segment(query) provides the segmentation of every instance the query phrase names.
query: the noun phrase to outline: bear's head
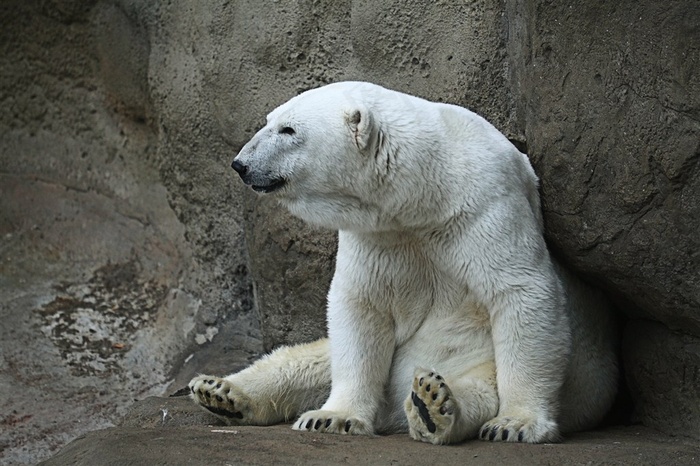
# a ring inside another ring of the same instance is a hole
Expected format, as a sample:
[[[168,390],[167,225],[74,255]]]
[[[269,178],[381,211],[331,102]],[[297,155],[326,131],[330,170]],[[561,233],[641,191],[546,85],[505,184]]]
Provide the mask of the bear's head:
[[[383,150],[384,141],[381,128],[373,114],[370,95],[372,88],[365,83],[338,83],[302,93],[276,109],[267,116],[267,123],[241,150],[231,164],[243,181],[255,191],[274,196],[295,215],[311,223],[334,229],[376,229],[382,221],[381,200],[376,197],[386,177],[387,163],[377,155]]]

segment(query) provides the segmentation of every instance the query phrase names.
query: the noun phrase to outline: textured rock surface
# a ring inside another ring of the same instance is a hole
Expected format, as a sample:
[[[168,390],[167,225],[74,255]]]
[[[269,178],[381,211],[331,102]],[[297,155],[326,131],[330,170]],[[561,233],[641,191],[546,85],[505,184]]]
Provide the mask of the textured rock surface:
[[[621,310],[631,319],[653,319],[685,334],[669,332],[663,325],[645,326],[631,321],[626,332],[626,343],[623,349],[628,382],[637,406],[637,418],[664,431],[700,437],[700,416],[698,410],[697,374],[700,369],[697,354],[700,337],[700,99],[700,4],[680,1],[659,3],[653,1],[587,2],[576,5],[531,1],[508,2],[509,32],[514,41],[509,44],[513,90],[517,103],[517,126],[523,131],[535,169],[541,178],[544,216],[549,243],[571,265],[619,298]]]
[[[624,346],[626,369],[639,420],[674,434],[697,436],[697,347],[700,336],[699,151],[700,6],[688,1],[656,2],[652,0],[558,5],[538,0],[451,2],[381,0],[342,2],[216,2],[195,6],[189,1],[151,2],[140,0],[52,0],[40,2],[4,1],[0,7],[0,345],[0,459],[33,464],[75,436],[117,422],[131,400],[184,385],[195,372],[225,373],[245,365],[259,349],[313,339],[324,333],[324,296],[332,271],[336,235],[307,228],[268,199],[248,192],[227,168],[233,156],[263,122],[266,112],[303,90],[344,79],[368,80],[427,98],[459,104],[480,112],[529,153],[541,179],[549,242],[564,260],[615,296],[629,319],[653,319],[664,324],[629,323]],[[298,438],[286,433],[254,444]]]
[[[99,57],[85,49],[95,39],[86,18],[90,5],[75,3],[38,6],[38,2],[4,2],[2,8],[0,83],[2,94],[0,117],[0,285],[0,394],[0,456],[5,461],[34,463],[79,433],[113,424],[133,398],[162,392],[167,382],[167,352],[179,353],[184,349],[181,342],[199,306],[196,299],[180,288],[179,279],[190,252],[183,238],[183,230],[167,203],[167,191],[157,181],[157,174],[148,168],[153,152],[154,134],[147,125],[123,117],[105,104],[94,75],[99,66]]]
[[[313,341],[326,335],[325,320],[326,296],[335,265],[336,234],[327,231],[313,230],[297,219],[282,211],[275,200],[262,198],[256,202],[248,225],[247,240],[251,271],[255,277],[255,296],[260,315],[260,323],[265,349],[269,350],[280,345]]]
[[[523,128],[534,164],[541,178],[546,226],[551,244],[572,264],[633,304],[624,308],[631,317],[651,317],[672,327],[700,336],[700,186],[700,6],[692,2],[587,2],[576,5],[535,1],[515,3],[520,20],[513,25],[514,46],[523,45],[519,59],[512,68],[518,88],[519,126]]]
[[[241,208],[223,174],[225,165],[210,152],[215,142],[209,133],[196,131],[203,124],[197,113],[185,112],[189,96],[179,90],[165,89],[158,95],[149,82],[160,78],[174,86],[171,72],[160,69],[147,23],[156,24],[156,11],[132,3],[63,1],[33,2],[7,1],[0,6],[0,239],[0,462],[34,464],[77,435],[116,422],[135,398],[163,393],[177,372],[191,373],[211,367],[232,369],[259,347],[244,249],[230,244],[242,243]],[[213,365],[199,353],[179,368],[200,342],[225,360]],[[163,93],[180,95],[176,113],[165,106]],[[173,127],[177,133],[167,133],[160,125]]]
[[[653,425],[669,433],[697,437],[700,430],[700,340],[678,332],[674,332],[659,323],[648,321],[632,321],[626,328],[623,344],[629,387],[637,403],[636,419],[646,424]]]

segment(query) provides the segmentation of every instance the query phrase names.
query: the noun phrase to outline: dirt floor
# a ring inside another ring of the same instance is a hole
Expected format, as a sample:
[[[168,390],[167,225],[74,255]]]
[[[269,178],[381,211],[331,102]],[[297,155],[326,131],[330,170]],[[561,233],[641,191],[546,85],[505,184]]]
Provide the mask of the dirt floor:
[[[568,436],[562,443],[535,445],[507,444],[473,441],[454,446],[435,446],[414,441],[407,435],[363,437],[303,433],[294,431],[285,425],[269,427],[240,427],[222,426],[211,416],[190,402],[186,397],[170,398],[152,397],[136,404],[119,427],[96,431],[80,437],[68,445],[55,456],[41,464],[48,466],[77,465],[152,465],[207,464],[211,465],[330,464],[378,464],[395,465],[429,463],[433,464],[526,465],[622,465],[683,465],[700,464],[700,443],[684,437],[670,437],[641,426],[615,427]]]

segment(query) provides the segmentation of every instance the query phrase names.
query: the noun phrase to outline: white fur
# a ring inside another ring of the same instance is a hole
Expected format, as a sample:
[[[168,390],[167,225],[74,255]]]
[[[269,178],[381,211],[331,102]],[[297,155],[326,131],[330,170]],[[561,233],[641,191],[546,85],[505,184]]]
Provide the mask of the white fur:
[[[555,266],[545,245],[536,177],[527,159],[500,132],[478,115],[457,106],[430,102],[367,83],[337,83],[303,93],[271,112],[265,125],[236,157],[244,182],[275,197],[294,214],[311,223],[340,230],[336,270],[328,296],[328,341],[281,349],[242,372],[222,379],[204,376],[192,381],[193,398],[207,408],[229,409],[212,401],[211,384],[238,394],[244,411],[232,421],[267,425],[300,415],[293,428],[342,433],[409,432],[414,438],[434,443],[451,443],[478,436],[493,440],[537,442],[557,440],[561,431],[589,428],[598,423],[610,406],[616,390],[617,369],[610,309],[604,298]],[[313,403],[326,397],[330,383],[330,393],[322,406]]]

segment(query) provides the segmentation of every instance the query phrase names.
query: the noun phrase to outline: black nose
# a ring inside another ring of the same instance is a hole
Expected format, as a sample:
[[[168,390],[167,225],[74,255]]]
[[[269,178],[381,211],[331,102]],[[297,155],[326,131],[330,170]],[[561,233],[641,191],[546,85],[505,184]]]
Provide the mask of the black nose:
[[[246,174],[248,170],[247,166],[234,159],[231,165],[231,166],[241,177],[245,175]]]

